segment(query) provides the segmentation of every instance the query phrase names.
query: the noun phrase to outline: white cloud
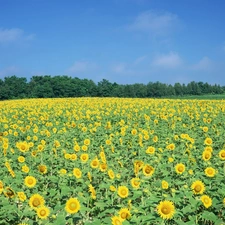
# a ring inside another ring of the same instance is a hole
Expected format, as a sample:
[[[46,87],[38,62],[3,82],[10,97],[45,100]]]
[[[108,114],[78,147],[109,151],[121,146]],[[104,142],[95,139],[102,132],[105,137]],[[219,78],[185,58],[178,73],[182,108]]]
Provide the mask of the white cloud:
[[[205,56],[206,57],[204,57],[197,63],[192,66],[191,65],[191,69],[199,71],[210,71],[212,70],[214,66],[214,62],[212,60]]]
[[[4,44],[2,43],[14,42],[20,40],[32,40],[34,38],[34,34],[26,35],[22,29],[16,28],[8,29],[4,29],[0,28],[0,45],[1,43]]]
[[[126,70],[126,64],[122,63],[119,63],[117,64],[112,67],[112,71],[116,73],[124,73]]]
[[[182,63],[183,63],[181,58],[177,53],[171,52],[168,54],[163,54],[156,57],[155,58],[153,61],[152,65],[154,66],[166,68],[176,68],[182,65]]]
[[[174,26],[178,23],[178,19],[177,15],[171,13],[165,12],[147,11],[140,14],[140,15],[136,17],[135,21],[128,27],[129,29],[130,30],[147,32],[156,35],[160,35],[165,34],[173,29]]]
[[[14,66],[9,66],[11,67],[7,67],[1,70],[0,71],[0,78],[3,78],[8,76],[19,75],[16,73],[20,72],[20,69],[18,67]]]
[[[76,61],[71,67],[67,69],[67,72],[73,74],[88,72],[90,72],[97,69],[99,67],[94,63],[86,61]]]
[[[136,65],[137,65],[144,61],[147,57],[148,56],[142,56],[140,57],[139,57],[135,60],[133,64]]]

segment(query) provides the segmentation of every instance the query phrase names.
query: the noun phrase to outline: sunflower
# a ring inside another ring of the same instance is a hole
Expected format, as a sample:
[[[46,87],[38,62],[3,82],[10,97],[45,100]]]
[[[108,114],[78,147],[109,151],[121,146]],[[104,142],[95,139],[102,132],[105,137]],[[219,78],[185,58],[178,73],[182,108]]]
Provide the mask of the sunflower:
[[[89,187],[89,192],[91,193],[91,197],[92,199],[96,199],[96,192],[94,187],[90,184]]]
[[[67,172],[67,170],[63,168],[62,169],[61,168],[59,172],[60,174],[61,175],[65,175]]]
[[[107,164],[105,163],[101,163],[99,167],[100,169],[100,171],[105,172],[107,169]]]
[[[128,208],[123,208],[119,211],[119,215],[122,220],[122,221],[127,220],[131,218],[131,214]]]
[[[221,150],[219,153],[219,155],[220,159],[225,160],[225,150]]]
[[[25,162],[25,158],[23,156],[19,156],[18,158],[18,162],[22,163]]]
[[[73,170],[73,174],[76,178],[80,179],[78,178],[81,178],[82,174],[82,171],[78,168],[74,168]]]
[[[29,167],[27,165],[23,165],[22,168],[22,172],[27,173],[29,172]]]
[[[2,193],[4,189],[4,185],[2,181],[0,179],[0,195]]]
[[[202,197],[201,195],[201,200],[205,207],[208,208],[212,205],[212,200],[209,196],[205,195],[203,195]]]
[[[38,171],[43,174],[46,174],[47,172],[47,166],[45,165],[39,165],[38,167]]]
[[[157,211],[161,218],[162,217],[164,219],[171,219],[173,216],[175,212],[175,208],[173,202],[165,200],[166,201],[162,201],[158,204],[157,209]]]
[[[99,166],[99,161],[97,157],[93,159],[90,164],[92,168],[98,168]]]
[[[47,219],[48,215],[49,217],[50,212],[49,208],[45,206],[40,206],[42,207],[38,207],[36,211],[37,215],[40,219]]]
[[[147,154],[154,154],[155,152],[155,148],[152,146],[151,146],[147,148],[146,153]]]
[[[74,152],[73,155],[72,153],[70,159],[74,161],[75,160],[77,160],[77,156]]]
[[[131,180],[131,184],[133,188],[138,189],[140,187],[140,183],[141,183],[139,178],[132,178]]]
[[[30,197],[29,202],[29,204],[31,208],[36,209],[37,207],[44,206],[45,201],[43,197],[39,194],[34,194]]]
[[[69,198],[71,199],[67,200],[66,204],[65,209],[67,213],[73,214],[77,213],[80,209],[80,205],[79,201],[75,198]]]
[[[210,151],[212,154],[213,149],[212,146],[206,146],[204,149],[204,151]]]
[[[83,163],[87,162],[88,158],[89,160],[89,155],[87,154],[81,154],[80,158]]]
[[[116,191],[116,187],[112,185],[110,185],[110,191],[115,192]]]
[[[90,145],[90,139],[85,139],[84,141],[84,145],[88,145],[86,146]]]
[[[24,179],[24,183],[27,187],[32,188],[35,186],[37,181],[35,177],[32,176],[28,176]]]
[[[164,189],[168,189],[169,185],[167,181],[163,180],[161,184],[163,190]]]
[[[128,197],[129,191],[129,189],[125,186],[119,186],[118,189],[118,194],[121,198],[125,198]]]
[[[213,154],[209,151],[203,151],[202,157],[204,161],[206,161],[210,160],[210,159],[212,155]]]
[[[198,180],[194,182],[193,182],[191,186],[192,190],[193,190],[194,194],[203,194],[203,193],[205,190],[205,186],[203,182],[199,180]]]
[[[215,169],[211,167],[207,167],[205,170],[205,175],[209,177],[214,177],[216,173],[216,170]]]
[[[25,201],[27,198],[24,192],[17,192],[17,196],[18,195],[20,201]]]
[[[112,225],[122,225],[122,221],[124,221],[120,218],[122,217],[116,216],[115,216],[111,218],[112,222]]]
[[[182,174],[185,170],[185,165],[181,163],[180,163],[176,165],[175,168],[175,169],[178,174]]]
[[[136,129],[132,129],[131,133],[132,135],[136,135],[137,134],[137,130]]]
[[[204,142],[205,145],[212,145],[213,142],[211,138],[207,137]]]
[[[147,165],[144,166],[142,170],[143,170],[143,173],[144,175],[149,177],[153,175],[154,172],[154,168],[151,166],[147,164]]]
[[[15,195],[14,191],[9,187],[6,187],[4,193],[5,196],[9,198],[13,198]]]
[[[80,151],[80,146],[77,144],[76,144],[73,149],[75,149],[73,150],[77,152]]]
[[[115,175],[112,169],[111,169],[109,170],[108,171],[108,176],[111,178],[109,179],[114,179],[115,177]]]

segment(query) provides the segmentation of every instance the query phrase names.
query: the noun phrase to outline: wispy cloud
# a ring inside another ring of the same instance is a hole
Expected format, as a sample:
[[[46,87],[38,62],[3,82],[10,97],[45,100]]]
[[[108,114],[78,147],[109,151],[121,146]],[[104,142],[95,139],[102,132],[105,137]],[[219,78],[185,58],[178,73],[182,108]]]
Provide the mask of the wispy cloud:
[[[156,56],[152,63],[153,66],[164,68],[168,68],[172,69],[180,67],[183,63],[182,59],[181,58],[178,54],[178,53],[171,52],[168,54],[164,54]]]
[[[70,74],[74,74],[81,73],[90,72],[97,69],[98,68],[97,64],[93,63],[94,62],[82,61],[75,61],[73,65],[66,70],[66,72]]]
[[[137,16],[135,20],[132,24],[128,26],[128,29],[132,31],[138,31],[145,32],[149,33],[153,35],[163,35],[169,32],[175,27],[179,20],[177,15],[167,12],[147,11],[146,11]]]
[[[21,40],[22,40],[26,41],[31,40],[33,39],[35,35],[33,34],[26,35],[24,31],[23,30],[18,28],[6,29],[0,28],[0,44],[15,42]]]
[[[141,63],[146,60],[147,56],[144,55],[144,56],[139,57],[135,60],[133,64],[136,65],[140,64]]]
[[[201,71],[211,71],[214,67],[214,62],[206,56],[204,57],[197,63],[192,66],[191,67],[192,70]]]

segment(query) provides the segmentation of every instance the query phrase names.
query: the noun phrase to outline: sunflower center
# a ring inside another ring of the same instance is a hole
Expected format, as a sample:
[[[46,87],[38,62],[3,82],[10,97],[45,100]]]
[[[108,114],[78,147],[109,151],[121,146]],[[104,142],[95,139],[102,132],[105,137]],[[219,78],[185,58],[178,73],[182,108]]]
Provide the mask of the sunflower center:
[[[208,204],[209,202],[209,201],[206,197],[204,200],[204,203]]]
[[[33,201],[33,206],[36,207],[40,205],[41,204],[39,199],[35,198]]]
[[[124,211],[121,215],[122,220],[123,219],[126,219],[127,215],[126,211],[125,213]]]
[[[33,185],[33,179],[31,178],[29,178],[27,182],[27,183],[31,185],[32,183]]]
[[[201,190],[201,186],[200,185],[196,185],[194,189],[196,192],[200,192]]]
[[[45,216],[46,214],[46,212],[43,208],[40,212],[41,217],[42,216]]]
[[[167,207],[165,205],[162,209],[162,213],[167,215],[168,214],[170,213],[170,209]]]
[[[73,203],[70,203],[69,207],[71,210],[75,210],[77,207],[76,203],[75,202],[71,202]]]
[[[209,169],[208,172],[208,174],[211,174],[209,175],[213,174],[213,170],[211,169]]]
[[[221,155],[224,159],[225,157],[225,153],[224,151]]]
[[[121,225],[122,224],[120,220],[116,220],[115,223],[115,225]]]
[[[126,190],[122,190],[121,193],[122,195],[126,195]]]
[[[179,166],[181,167],[178,167],[178,171],[181,172],[183,172],[183,167]]]

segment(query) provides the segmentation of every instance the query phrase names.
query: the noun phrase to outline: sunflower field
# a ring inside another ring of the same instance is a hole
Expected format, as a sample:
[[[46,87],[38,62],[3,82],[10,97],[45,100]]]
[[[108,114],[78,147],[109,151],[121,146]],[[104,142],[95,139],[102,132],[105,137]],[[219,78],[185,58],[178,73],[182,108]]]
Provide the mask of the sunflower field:
[[[71,225],[76,224],[83,225],[126,225],[130,224],[139,225],[167,224],[176,225],[210,224],[221,225],[225,223],[225,100],[169,100],[147,99],[87,98],[67,98],[63,99],[36,99],[4,101],[0,102],[0,225]]]

